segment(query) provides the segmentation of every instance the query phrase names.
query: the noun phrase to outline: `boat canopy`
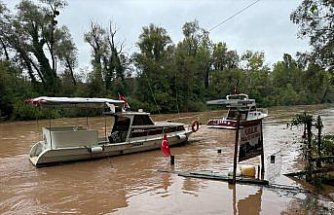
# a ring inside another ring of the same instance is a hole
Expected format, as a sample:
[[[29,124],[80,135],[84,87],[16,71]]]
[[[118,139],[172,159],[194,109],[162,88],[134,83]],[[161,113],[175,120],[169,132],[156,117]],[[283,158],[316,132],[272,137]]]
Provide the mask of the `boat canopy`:
[[[106,98],[93,98],[73,97],[53,97],[41,96],[43,97],[39,97],[31,99],[26,100],[26,103],[30,104],[37,107],[42,106],[48,106],[75,107],[102,107],[106,105],[124,104],[125,102],[122,100],[117,100]]]
[[[255,99],[220,99],[216,100],[213,100],[207,101],[207,104],[212,105],[223,105],[232,107],[235,106],[255,106]]]

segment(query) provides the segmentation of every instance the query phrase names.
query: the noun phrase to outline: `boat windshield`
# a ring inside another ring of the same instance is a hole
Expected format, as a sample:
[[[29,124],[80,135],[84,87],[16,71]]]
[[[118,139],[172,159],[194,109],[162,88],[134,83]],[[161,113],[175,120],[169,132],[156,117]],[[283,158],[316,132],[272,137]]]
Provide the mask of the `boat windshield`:
[[[136,115],[134,116],[133,125],[154,125],[153,121],[151,119],[148,115]]]
[[[228,111],[227,119],[232,120],[237,120],[238,114],[239,112],[240,114],[240,120],[246,120],[247,118],[247,111],[240,111],[236,108],[230,108],[229,113]]]

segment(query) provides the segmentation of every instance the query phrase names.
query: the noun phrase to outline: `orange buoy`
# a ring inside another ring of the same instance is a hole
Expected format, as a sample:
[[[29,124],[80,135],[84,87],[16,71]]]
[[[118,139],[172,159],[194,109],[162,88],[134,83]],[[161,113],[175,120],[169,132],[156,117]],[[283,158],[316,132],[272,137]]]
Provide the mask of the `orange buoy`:
[[[199,122],[196,120],[192,122],[192,127],[191,125],[192,128],[192,132],[196,132],[199,128]]]

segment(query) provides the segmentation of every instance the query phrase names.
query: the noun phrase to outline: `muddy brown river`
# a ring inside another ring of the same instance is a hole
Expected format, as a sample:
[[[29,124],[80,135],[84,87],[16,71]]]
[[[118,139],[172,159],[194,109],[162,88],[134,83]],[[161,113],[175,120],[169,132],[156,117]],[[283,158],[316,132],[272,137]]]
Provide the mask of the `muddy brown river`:
[[[273,184],[283,185],[287,187],[298,187],[302,190],[288,190],[249,185],[240,185],[232,186],[225,182],[181,177],[176,174],[159,172],[158,170],[193,171],[210,170],[222,172],[233,166],[234,138],[234,133],[215,129],[208,129],[205,124],[209,118],[223,115],[225,111],[210,111],[212,112],[160,115],[153,115],[154,120],[171,120],[189,123],[196,118],[203,124],[198,131],[190,136],[189,144],[170,149],[175,156],[175,167],[170,167],[169,160],[159,150],[89,161],[66,164],[36,169],[28,160],[28,153],[33,143],[41,139],[41,127],[49,126],[50,120],[0,123],[0,214],[153,214],[255,214],[308,214],[327,213],[333,207],[334,191],[329,187],[319,193],[309,192],[311,188],[296,180],[289,179],[281,174],[302,169],[299,144],[295,143],[298,136],[302,133],[300,128],[288,129],[287,124],[295,113],[306,110],[314,114],[322,116],[325,132],[334,132],[334,106],[299,106],[297,107],[278,107],[269,109],[269,116],[264,122],[264,135],[265,161],[266,170],[265,177]],[[98,129],[102,137],[104,133],[104,117],[88,118],[61,119],[53,120],[51,125],[86,124],[91,128]],[[254,158],[241,163],[259,165],[260,159]],[[269,163],[269,158],[274,153],[276,157],[275,164]],[[216,153],[218,149],[222,150],[221,154]]]

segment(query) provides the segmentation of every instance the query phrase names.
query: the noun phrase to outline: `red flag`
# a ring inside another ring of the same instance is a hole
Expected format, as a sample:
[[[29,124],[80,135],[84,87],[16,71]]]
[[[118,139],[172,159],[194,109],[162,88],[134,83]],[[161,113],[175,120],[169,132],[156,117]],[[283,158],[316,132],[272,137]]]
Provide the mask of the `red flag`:
[[[125,109],[130,108],[130,107],[127,100],[124,96],[119,93],[118,92],[119,98],[119,100],[121,100],[125,102],[123,105],[123,109]]]
[[[161,149],[164,155],[167,156],[171,156],[171,152],[169,146],[169,145],[166,134],[165,133],[161,144]]]

